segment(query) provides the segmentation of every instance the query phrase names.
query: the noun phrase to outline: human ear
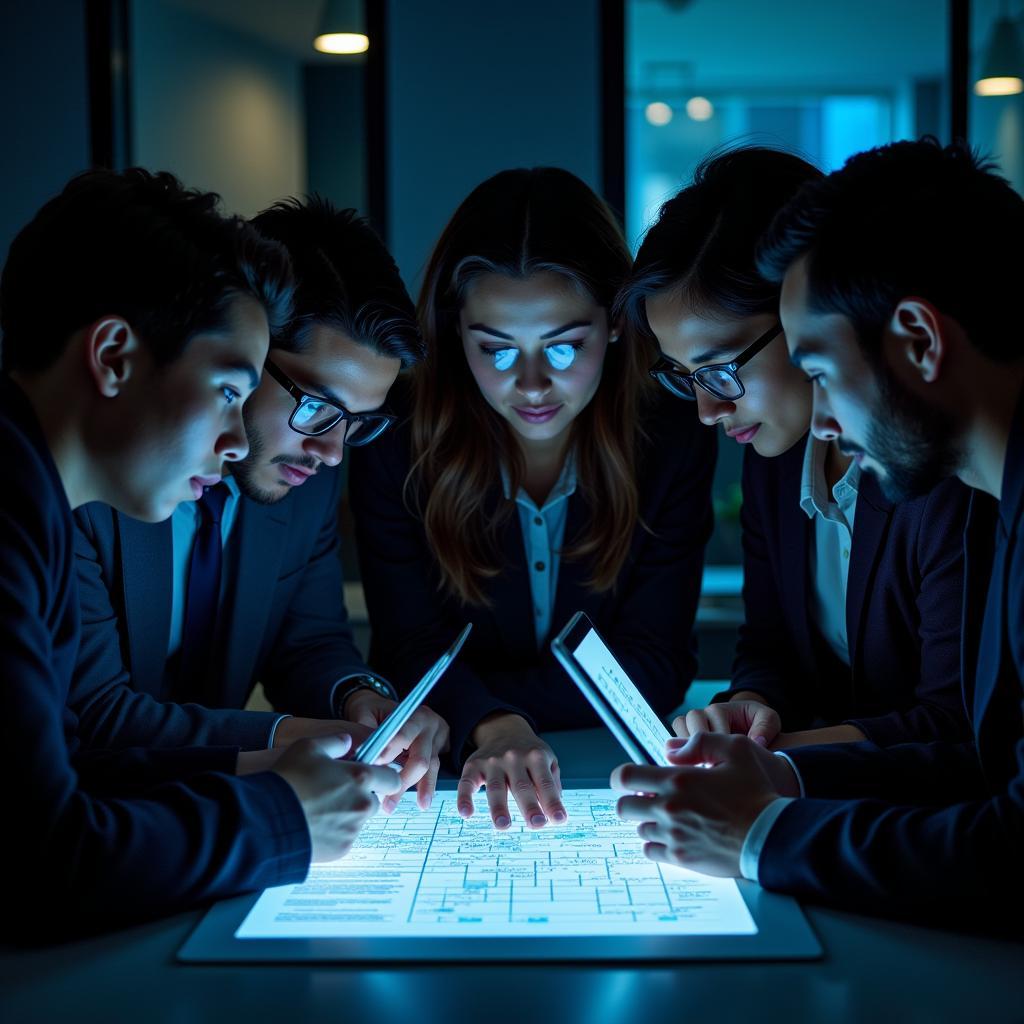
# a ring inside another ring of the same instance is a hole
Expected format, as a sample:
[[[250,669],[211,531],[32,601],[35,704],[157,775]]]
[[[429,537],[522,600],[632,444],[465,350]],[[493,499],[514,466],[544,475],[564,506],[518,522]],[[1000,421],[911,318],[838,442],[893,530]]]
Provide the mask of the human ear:
[[[890,322],[886,344],[894,370],[911,373],[924,383],[934,383],[940,376],[948,346],[948,337],[944,319],[932,303],[924,299],[908,297],[897,304]]]
[[[621,321],[617,321],[610,324],[609,329],[608,343],[611,344],[617,343],[622,335],[622,325]]]
[[[88,371],[101,396],[113,398],[120,394],[135,368],[139,351],[139,342],[132,328],[123,318],[111,316],[96,321],[85,332],[85,358]]]

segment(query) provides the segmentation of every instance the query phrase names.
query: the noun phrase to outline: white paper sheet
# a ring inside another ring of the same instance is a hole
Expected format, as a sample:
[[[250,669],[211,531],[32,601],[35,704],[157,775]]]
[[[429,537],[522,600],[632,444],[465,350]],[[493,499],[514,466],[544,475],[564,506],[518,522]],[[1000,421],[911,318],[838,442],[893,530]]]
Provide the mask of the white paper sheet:
[[[454,792],[438,792],[431,809],[421,813],[408,793],[392,815],[372,818],[347,858],[313,866],[305,883],[265,890],[235,934],[237,938],[392,937],[466,937],[756,934],[757,929],[734,881],[712,877],[646,860],[633,824],[621,821],[615,813],[617,795],[610,790],[576,790],[563,793],[570,821],[534,831],[526,828],[514,808],[509,830],[496,832],[484,805],[468,822],[457,816]]]
[[[658,765],[670,766],[665,745],[671,734],[595,631],[591,628],[575,649],[573,655],[603,695]]]

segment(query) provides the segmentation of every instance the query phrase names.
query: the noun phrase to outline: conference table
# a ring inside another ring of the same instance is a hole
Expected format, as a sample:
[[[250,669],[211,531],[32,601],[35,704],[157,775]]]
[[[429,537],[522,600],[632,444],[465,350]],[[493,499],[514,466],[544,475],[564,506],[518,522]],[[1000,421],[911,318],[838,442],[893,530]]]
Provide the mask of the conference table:
[[[606,1024],[622,1021],[891,1021],[1024,1021],[1024,944],[881,920],[807,905],[804,911],[825,952],[821,960],[801,962],[685,962],[644,965],[531,963],[401,965],[181,965],[174,956],[204,912],[193,911],[114,933],[46,949],[0,949],[0,1019],[4,1022],[111,1021],[173,1022],[280,1021],[288,1023],[352,1020],[367,1024],[440,1022]],[[547,738],[559,755],[564,780],[604,777],[624,758],[611,736],[600,729],[548,734]]]

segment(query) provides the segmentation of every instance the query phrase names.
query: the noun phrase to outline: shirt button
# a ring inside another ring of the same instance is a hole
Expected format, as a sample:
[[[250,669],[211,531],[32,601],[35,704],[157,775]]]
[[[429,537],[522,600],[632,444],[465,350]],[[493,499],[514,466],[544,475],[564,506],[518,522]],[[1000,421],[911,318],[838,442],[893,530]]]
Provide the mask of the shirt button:
[[[545,569],[545,563],[542,561],[538,561],[534,563],[534,569],[539,572],[543,572]]]
[[[845,558],[849,558],[850,552],[848,548],[844,548],[843,551],[843,557]]]
[[[543,519],[539,516],[535,516],[533,521],[535,526],[543,526]]]

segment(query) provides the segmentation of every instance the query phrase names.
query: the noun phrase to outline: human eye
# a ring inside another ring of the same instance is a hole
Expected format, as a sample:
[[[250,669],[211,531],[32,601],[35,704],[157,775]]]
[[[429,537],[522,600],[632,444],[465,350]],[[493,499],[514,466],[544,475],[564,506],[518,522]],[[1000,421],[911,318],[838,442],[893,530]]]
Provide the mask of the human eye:
[[[241,399],[241,393],[236,389],[229,385],[222,385],[219,389],[224,398],[227,405],[229,406],[234,404],[234,402]]]
[[[500,372],[504,372],[512,368],[515,363],[518,356],[518,349],[507,347],[497,347],[481,345],[480,350],[486,355],[492,358],[493,362],[494,368]]]
[[[584,342],[563,342],[548,346],[545,350],[545,354],[551,367],[556,370],[565,370],[572,366],[578,353],[582,349]]]
[[[823,374],[819,372],[815,373],[804,373],[805,380],[813,386],[824,388],[825,386],[825,379]]]

